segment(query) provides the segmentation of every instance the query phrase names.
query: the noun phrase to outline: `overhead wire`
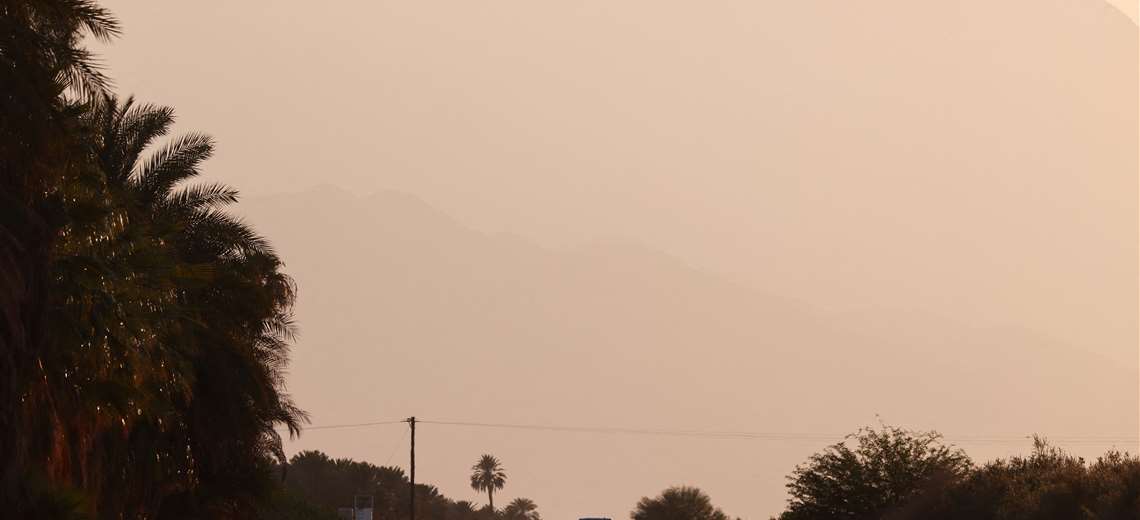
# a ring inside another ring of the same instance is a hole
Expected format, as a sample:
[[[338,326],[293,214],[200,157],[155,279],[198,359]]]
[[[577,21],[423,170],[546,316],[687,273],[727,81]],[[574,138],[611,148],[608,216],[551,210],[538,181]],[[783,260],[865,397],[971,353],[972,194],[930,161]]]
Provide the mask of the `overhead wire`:
[[[479,422],[420,419],[418,423],[448,426],[556,432],[659,436],[713,439],[767,440],[774,441],[813,441],[838,442],[848,438],[849,434],[803,433],[775,432],[659,429],[555,425]],[[1041,437],[1052,442],[1068,445],[1112,446],[1124,444],[1136,444],[1140,438],[1126,435],[1042,435]],[[1033,435],[949,435],[941,437],[944,441],[961,444],[1021,444],[1033,440]],[[407,423],[406,419],[345,424],[338,424],[311,426],[303,430],[323,430],[356,428]]]
[[[327,425],[309,426],[301,428],[303,431],[310,430],[340,429],[366,427],[393,424],[404,423],[407,421],[401,420],[395,420],[391,421],[380,421],[359,423],[347,424],[337,424]]]

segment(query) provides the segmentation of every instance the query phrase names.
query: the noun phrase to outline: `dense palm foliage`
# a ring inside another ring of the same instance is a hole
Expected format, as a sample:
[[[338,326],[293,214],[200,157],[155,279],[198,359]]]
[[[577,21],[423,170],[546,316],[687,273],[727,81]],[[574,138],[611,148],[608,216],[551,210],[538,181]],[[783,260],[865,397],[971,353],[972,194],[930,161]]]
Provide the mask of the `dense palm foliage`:
[[[0,118],[0,394],[0,479],[3,502],[18,517],[61,517],[90,512],[102,518],[250,517],[256,497],[266,492],[272,457],[284,461],[277,425],[297,434],[304,416],[282,391],[294,287],[268,243],[222,209],[236,200],[236,192],[222,185],[185,185],[214,150],[210,138],[192,133],[148,152],[169,130],[174,118],[171,109],[120,101],[106,92],[106,82],[80,44],[85,34],[108,39],[118,30],[112,17],[93,3],[79,0],[0,2],[0,84],[4,88]]]
[[[487,491],[489,500],[488,505],[493,512],[494,508],[493,495],[495,490],[500,490],[505,486],[506,480],[506,474],[499,460],[495,456],[484,454],[476,464],[472,466],[472,474],[470,478],[470,483],[473,490],[480,491]]]
[[[634,520],[728,520],[728,516],[713,505],[710,497],[698,488],[687,486],[679,486],[666,489],[662,494],[654,498],[644,497],[637,504],[635,509],[629,516]]]
[[[375,516],[381,518],[398,518],[407,516],[409,486],[408,479],[403,470],[393,467],[379,467],[368,463],[342,459],[333,459],[318,451],[303,451],[293,456],[289,463],[285,484],[286,488],[298,496],[330,513],[335,513],[338,508],[350,506],[353,495],[369,495],[373,497]],[[429,495],[417,490],[417,500],[426,500]]]
[[[48,319],[50,284],[53,279],[53,254],[68,218],[68,203],[98,186],[101,176],[88,159],[83,132],[79,131],[82,106],[64,94],[87,93],[103,88],[107,82],[92,64],[89,54],[79,43],[86,34],[107,40],[118,32],[118,26],[108,13],[89,1],[5,0],[0,3],[0,215],[0,503],[12,505],[17,516],[33,506],[46,510],[66,510],[75,499],[57,494],[41,494],[47,474],[59,469],[47,467],[45,458],[55,443],[51,434],[61,431],[60,419],[67,417],[63,402],[57,405],[49,375],[53,375],[50,360],[59,349],[49,333],[54,328]],[[28,475],[30,468],[43,469],[36,475]]]
[[[542,520],[538,510],[537,506],[534,501],[527,498],[519,498],[515,499],[504,508],[503,515],[504,520]]]

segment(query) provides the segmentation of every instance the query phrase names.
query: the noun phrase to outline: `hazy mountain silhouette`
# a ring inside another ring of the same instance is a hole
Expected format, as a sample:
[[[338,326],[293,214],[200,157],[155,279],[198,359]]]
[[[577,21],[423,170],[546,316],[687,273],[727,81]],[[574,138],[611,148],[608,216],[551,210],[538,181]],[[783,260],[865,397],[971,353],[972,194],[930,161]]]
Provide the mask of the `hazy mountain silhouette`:
[[[602,240],[568,252],[546,249],[515,236],[486,234],[467,228],[412,195],[390,192],[361,197],[328,187],[305,192],[247,201],[243,207],[275,241],[301,286],[298,316],[303,331],[290,386],[322,424],[415,414],[428,418],[499,422],[822,433],[843,432],[874,420],[876,412],[893,421],[968,435],[1044,432],[1058,435],[1127,434],[1137,429],[1137,417],[1121,412],[1136,409],[1136,370],[1011,328],[938,319],[900,306],[870,315],[832,315],[793,300],[769,295],[701,271],[641,244]],[[796,443],[732,441],[703,447],[731,460],[731,454],[765,462],[762,468],[718,467],[719,479],[701,483],[739,501],[755,483],[740,478],[758,472],[778,493],[780,477],[822,439]],[[586,456],[557,447],[565,438],[484,431],[490,442],[508,443],[510,465],[536,476]],[[630,491],[658,484],[677,462],[648,462],[605,437],[591,457],[614,461],[613,479],[638,482],[603,493],[601,500],[626,501]],[[425,464],[432,479],[452,493],[462,492],[462,457],[479,448],[463,430],[442,430]],[[338,436],[307,435],[297,446],[367,454],[375,443],[369,433]],[[576,497],[557,497],[559,478],[577,482],[593,476],[559,469],[544,477],[551,486],[516,491],[570,507]],[[973,453],[1004,452],[1018,446],[970,446]],[[635,476],[649,468],[662,473],[641,483]],[[778,494],[765,500],[768,508],[778,505]]]

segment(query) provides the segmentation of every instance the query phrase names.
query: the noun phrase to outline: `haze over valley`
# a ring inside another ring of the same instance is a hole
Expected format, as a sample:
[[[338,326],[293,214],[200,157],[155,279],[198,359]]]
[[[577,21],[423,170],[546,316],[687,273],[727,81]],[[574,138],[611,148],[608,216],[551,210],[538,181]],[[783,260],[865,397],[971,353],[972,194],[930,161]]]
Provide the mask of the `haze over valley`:
[[[1136,22],[1103,0],[702,2],[372,3],[318,10],[301,1],[184,5],[117,0],[107,3],[131,30],[103,51],[122,91],[179,107],[179,128],[206,130],[221,143],[204,179],[223,179],[244,192],[236,210],[273,242],[299,287],[296,317],[300,328],[288,388],[317,426],[400,419],[610,428],[772,433],[771,438],[728,439],[492,429],[424,424],[417,431],[417,474],[451,496],[475,501],[464,463],[492,450],[514,475],[506,495],[532,497],[550,519],[595,513],[623,519],[635,498],[674,484],[697,483],[734,517],[767,518],[785,506],[784,478],[800,461],[861,426],[879,423],[941,431],[980,460],[1030,451],[1034,432],[1089,458],[1111,446],[1096,437],[1134,437],[1140,430],[1138,335],[1138,54]],[[313,449],[381,464],[406,464],[405,425],[308,431],[287,450]]]

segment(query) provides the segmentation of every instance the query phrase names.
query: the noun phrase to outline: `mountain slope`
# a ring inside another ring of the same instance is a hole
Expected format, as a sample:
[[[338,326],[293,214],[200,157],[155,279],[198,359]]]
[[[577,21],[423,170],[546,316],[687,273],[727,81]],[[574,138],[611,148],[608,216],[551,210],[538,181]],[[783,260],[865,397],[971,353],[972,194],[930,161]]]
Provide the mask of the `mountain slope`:
[[[807,439],[788,441],[717,441],[578,435],[568,439],[548,432],[476,431],[425,425],[427,452],[421,470],[451,495],[464,492],[465,462],[485,450],[498,454],[518,476],[510,491],[568,512],[588,499],[617,512],[634,498],[672,482],[693,482],[707,488],[731,510],[756,515],[779,508],[782,475],[827,439],[873,421],[878,413],[889,421],[961,435],[1053,434],[1076,435],[1128,434],[1137,430],[1136,371],[1009,327],[936,318],[901,306],[872,314],[829,314],[793,300],[767,295],[695,269],[644,246],[609,240],[567,252],[542,248],[516,236],[485,234],[465,227],[411,195],[387,192],[363,198],[327,188],[243,203],[247,212],[280,248],[301,288],[298,317],[303,329],[290,382],[302,405],[314,413],[316,424],[352,423],[414,415],[427,419],[508,423],[808,433]],[[379,448],[373,431],[313,431],[294,444],[294,449],[319,448],[337,454],[381,460],[398,440],[393,431]],[[588,480],[603,467],[610,482],[586,496],[557,491]],[[989,456],[1024,447],[1017,443],[969,445],[975,456]],[[703,466],[706,455],[719,462]]]

